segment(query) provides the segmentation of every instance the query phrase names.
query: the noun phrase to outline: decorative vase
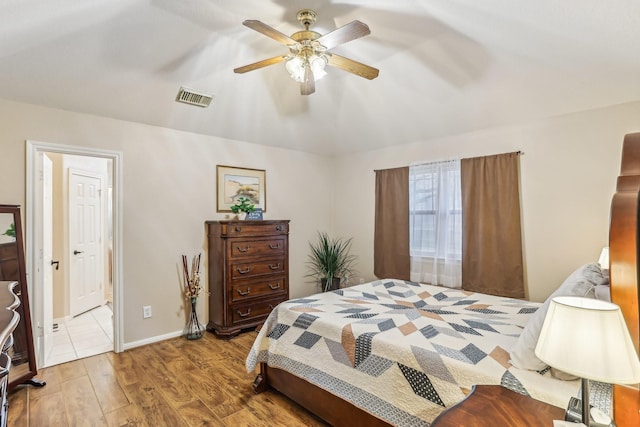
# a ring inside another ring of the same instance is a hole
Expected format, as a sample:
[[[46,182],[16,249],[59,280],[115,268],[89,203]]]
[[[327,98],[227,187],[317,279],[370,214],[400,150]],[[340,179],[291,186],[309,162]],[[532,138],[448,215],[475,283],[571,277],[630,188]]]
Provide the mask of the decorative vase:
[[[203,335],[204,330],[203,326],[199,323],[196,309],[197,297],[191,297],[190,300],[191,304],[191,308],[188,321],[185,330],[185,337],[189,340],[193,340],[200,339]]]
[[[237,219],[240,220],[245,220],[246,216],[247,216],[247,212],[238,212],[236,215]]]
[[[321,282],[321,287],[323,292],[327,292],[336,290],[340,289],[340,285],[341,279],[339,278],[334,277],[333,279],[332,277],[332,282],[328,287],[327,283],[327,279],[322,277]]]

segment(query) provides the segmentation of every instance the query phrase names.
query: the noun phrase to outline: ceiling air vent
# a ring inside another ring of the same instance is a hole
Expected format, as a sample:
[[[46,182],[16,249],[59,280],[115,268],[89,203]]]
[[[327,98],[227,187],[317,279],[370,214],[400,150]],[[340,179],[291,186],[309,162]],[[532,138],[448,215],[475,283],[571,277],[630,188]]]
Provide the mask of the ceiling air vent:
[[[186,87],[181,87],[177,96],[176,101],[205,108],[209,106],[214,96],[195,91]]]

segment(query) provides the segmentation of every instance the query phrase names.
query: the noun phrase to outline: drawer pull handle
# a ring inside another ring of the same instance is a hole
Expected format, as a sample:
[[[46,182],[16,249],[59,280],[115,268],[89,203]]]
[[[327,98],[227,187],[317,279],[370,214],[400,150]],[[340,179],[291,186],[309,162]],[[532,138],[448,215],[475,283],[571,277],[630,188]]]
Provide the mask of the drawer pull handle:
[[[278,243],[275,245],[269,244],[269,248],[272,249],[279,249],[281,247],[280,243]]]
[[[240,267],[237,268],[238,273],[242,274],[246,274],[250,272],[250,267],[248,267],[245,269],[244,270]]]
[[[242,248],[238,246],[236,248],[238,251],[243,253],[249,251],[250,247],[248,244],[245,248]]]
[[[241,232],[242,228],[243,227],[237,226],[235,228],[236,233],[237,232]]]
[[[275,265],[271,264],[269,264],[269,268],[272,270],[276,270],[280,269],[281,264],[279,263]]]
[[[249,286],[245,292],[244,290],[244,292],[239,289],[237,291],[239,295],[244,296],[249,295],[250,293],[250,288]]]
[[[284,226],[282,225],[277,225],[276,227],[276,231],[282,231],[284,230]]]
[[[277,283],[275,286],[270,283],[269,286],[272,290],[275,290],[280,289],[281,285],[280,283]]]
[[[249,316],[251,312],[251,308],[249,308],[246,313],[243,313],[239,310],[237,310],[237,314],[241,317],[245,317]]]

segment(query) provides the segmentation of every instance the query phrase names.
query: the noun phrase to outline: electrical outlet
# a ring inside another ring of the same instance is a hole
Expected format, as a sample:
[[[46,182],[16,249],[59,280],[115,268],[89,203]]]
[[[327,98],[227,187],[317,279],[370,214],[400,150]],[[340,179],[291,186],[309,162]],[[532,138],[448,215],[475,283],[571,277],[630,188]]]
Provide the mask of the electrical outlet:
[[[143,306],[143,318],[148,318],[152,317],[152,310],[151,306]]]

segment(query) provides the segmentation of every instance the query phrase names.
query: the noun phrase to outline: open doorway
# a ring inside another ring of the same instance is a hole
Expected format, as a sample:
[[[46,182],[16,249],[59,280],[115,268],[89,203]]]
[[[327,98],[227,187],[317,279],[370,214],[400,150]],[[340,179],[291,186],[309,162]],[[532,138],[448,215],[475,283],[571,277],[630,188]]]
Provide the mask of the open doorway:
[[[45,367],[109,351],[122,351],[121,333],[120,274],[121,209],[118,197],[121,179],[121,153],[27,141],[27,261],[31,275],[29,279],[35,346],[39,368]]]

